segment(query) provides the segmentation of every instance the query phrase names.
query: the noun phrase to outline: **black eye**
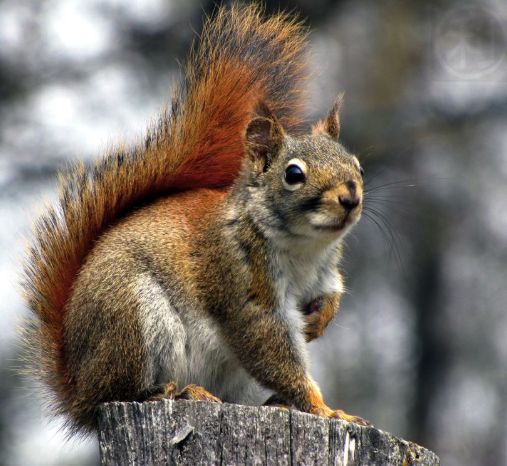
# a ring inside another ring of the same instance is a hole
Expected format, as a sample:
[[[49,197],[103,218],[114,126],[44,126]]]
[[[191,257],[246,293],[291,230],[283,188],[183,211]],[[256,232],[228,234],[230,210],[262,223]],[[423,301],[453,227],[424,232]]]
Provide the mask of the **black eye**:
[[[297,183],[302,183],[307,179],[302,169],[298,165],[292,164],[286,168],[285,173],[285,181],[290,185],[299,184]]]
[[[360,171],[361,177],[364,177],[365,172],[363,168],[364,167],[360,167],[359,169]]]

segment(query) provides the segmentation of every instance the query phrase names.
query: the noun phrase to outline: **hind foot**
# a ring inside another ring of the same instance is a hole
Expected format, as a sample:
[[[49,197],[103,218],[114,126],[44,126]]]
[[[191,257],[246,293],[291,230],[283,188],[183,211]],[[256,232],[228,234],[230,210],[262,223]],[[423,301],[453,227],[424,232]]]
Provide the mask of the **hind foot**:
[[[147,401],[156,401],[166,399],[176,400],[180,399],[221,403],[221,400],[202,387],[194,384],[190,384],[186,386],[180,391],[178,391],[176,383],[171,382],[164,385],[159,393],[152,395]]]
[[[200,386],[193,384],[189,384],[176,394],[175,399],[180,399],[200,401],[205,401],[219,403],[223,402],[204,388]]]

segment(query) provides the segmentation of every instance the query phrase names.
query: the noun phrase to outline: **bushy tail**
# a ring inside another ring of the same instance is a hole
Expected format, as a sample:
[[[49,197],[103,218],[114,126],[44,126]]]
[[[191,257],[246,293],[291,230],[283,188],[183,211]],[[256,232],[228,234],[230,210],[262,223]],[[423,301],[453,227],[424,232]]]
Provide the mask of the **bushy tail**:
[[[137,205],[159,195],[175,190],[225,186],[230,185],[238,174],[244,152],[243,132],[258,102],[265,101],[287,129],[298,125],[303,83],[306,74],[304,57],[305,37],[301,25],[282,14],[264,20],[258,7],[220,9],[214,18],[207,21],[201,36],[191,53],[185,68],[184,80],[174,94],[172,105],[160,118],[157,125],[149,131],[144,144],[128,150],[120,149],[113,151],[91,168],[78,165],[62,178],[59,204],[39,219],[26,267],[25,286],[29,305],[36,317],[33,330],[28,335],[28,345],[36,356],[34,361],[39,372],[54,393],[55,410],[61,414],[68,410],[71,398],[72,382],[67,375],[63,346],[63,325],[66,303],[77,274],[93,243],[108,226]]]

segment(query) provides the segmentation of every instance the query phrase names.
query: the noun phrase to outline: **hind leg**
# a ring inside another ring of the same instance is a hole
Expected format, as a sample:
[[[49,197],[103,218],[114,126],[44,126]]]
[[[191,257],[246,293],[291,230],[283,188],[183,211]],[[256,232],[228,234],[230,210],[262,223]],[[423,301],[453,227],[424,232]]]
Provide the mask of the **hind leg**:
[[[158,393],[154,394],[148,398],[148,401],[153,401],[165,399],[171,399],[176,400],[180,399],[221,403],[221,400],[202,387],[194,384],[190,384],[184,387],[182,390],[178,391],[176,383],[170,382],[161,387],[161,389]]]

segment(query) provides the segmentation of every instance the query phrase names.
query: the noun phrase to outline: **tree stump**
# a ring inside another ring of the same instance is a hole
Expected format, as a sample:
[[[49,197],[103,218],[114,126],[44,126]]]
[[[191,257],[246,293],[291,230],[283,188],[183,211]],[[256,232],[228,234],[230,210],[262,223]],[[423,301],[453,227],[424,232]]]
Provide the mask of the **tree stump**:
[[[374,427],[362,427],[341,421],[326,419],[292,410],[288,410],[272,407],[256,407],[202,402],[165,400],[156,402],[134,403],[108,403],[101,406],[99,420],[99,435],[101,464],[105,466],[122,465],[289,465],[328,465],[339,466],[372,465],[426,466],[439,464],[439,459],[434,453],[416,444],[397,438]]]

